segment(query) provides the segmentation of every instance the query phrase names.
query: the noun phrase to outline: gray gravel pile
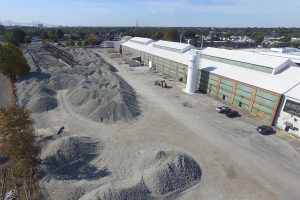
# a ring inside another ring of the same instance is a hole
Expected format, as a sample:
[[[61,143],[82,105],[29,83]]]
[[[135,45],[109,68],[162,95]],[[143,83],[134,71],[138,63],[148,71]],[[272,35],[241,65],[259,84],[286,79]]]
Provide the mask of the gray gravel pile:
[[[133,89],[121,78],[105,68],[100,69],[98,68],[94,73],[86,77],[86,79],[71,90],[68,91],[68,97],[69,101],[76,109],[79,113],[86,116],[95,121],[101,122],[110,123],[118,121],[127,121],[139,115],[139,110],[137,101],[135,93]]]
[[[105,185],[87,194],[80,199],[83,200],[112,200],[135,199],[163,199],[167,198],[170,199],[175,198],[176,195],[186,189],[199,182],[201,177],[201,169],[195,160],[188,155],[184,153],[169,151],[159,151],[158,153],[148,156],[142,163],[140,167],[141,172],[136,174],[138,176],[122,181]]]
[[[102,177],[107,174],[105,174],[105,170],[98,170],[92,166],[89,165],[89,162],[103,150],[104,146],[102,142],[97,142],[97,143],[86,137],[70,136],[59,138],[49,143],[42,151],[40,157],[44,165],[44,173],[47,174],[47,178],[66,179],[86,179],[91,178]]]
[[[126,199],[130,200],[130,199],[134,200],[138,199],[147,200],[154,199],[149,192],[149,191],[143,182],[144,181],[141,181],[133,186],[131,182],[126,181],[124,182],[110,183],[103,186],[83,196],[80,200],[122,200]]]
[[[56,92],[54,91],[68,89],[68,99],[75,108],[78,113],[86,116],[95,121],[100,122],[110,123],[118,121],[127,121],[139,115],[139,110],[134,90],[122,79],[114,73],[114,68],[102,60],[96,53],[89,49],[76,48],[64,49],[72,55],[81,64],[73,68],[66,66],[61,63],[42,48],[42,44],[32,44],[27,48],[29,64],[33,65],[37,63],[41,68],[42,72],[37,71],[33,72],[27,77],[17,83],[18,95],[18,101],[20,105],[25,106],[35,112],[43,112],[51,110],[57,107]]]
[[[199,166],[195,160],[188,155],[184,153],[175,152],[169,151],[161,151],[144,163],[143,178],[145,184],[151,193],[158,195],[162,195],[179,190],[185,189],[197,182],[200,181],[201,175],[201,170]]]
[[[58,103],[57,104],[57,99],[53,97],[49,96],[36,96],[32,97],[26,106],[28,109],[35,113],[35,112],[38,113],[49,111],[57,107]]]
[[[56,90],[63,90],[68,89],[74,87],[78,84],[79,81],[78,80],[75,76],[72,76],[65,74],[62,73],[52,77],[49,81],[48,84],[51,89]]]
[[[90,49],[86,48],[65,48],[64,50],[68,51],[69,55],[70,53],[80,65],[93,67],[98,66],[100,66],[102,63],[101,59],[99,59],[100,57]]]
[[[25,106],[33,112],[37,112],[38,113],[48,111],[53,109],[57,107],[58,104],[56,98],[56,92],[53,90],[47,87],[47,83],[45,80],[41,80],[37,78],[31,78],[29,79],[16,84],[18,100],[19,105]]]

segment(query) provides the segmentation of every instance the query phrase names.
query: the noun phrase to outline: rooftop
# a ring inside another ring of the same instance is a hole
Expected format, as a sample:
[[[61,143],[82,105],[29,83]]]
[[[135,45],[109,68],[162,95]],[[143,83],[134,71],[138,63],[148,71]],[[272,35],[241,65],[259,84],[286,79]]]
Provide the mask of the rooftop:
[[[274,69],[280,66],[285,63],[289,60],[288,58],[274,57],[272,56],[262,55],[250,52],[241,51],[237,50],[229,50],[217,48],[213,48],[209,47],[205,49],[201,52],[205,55],[217,57],[241,62],[256,65],[263,66],[269,68]]]
[[[298,55],[289,54],[285,53],[270,52],[266,52],[262,51],[263,52],[259,52],[259,54],[264,55],[272,56],[276,57],[285,58],[289,59],[296,63],[300,63],[300,54]]]
[[[190,56],[190,52],[188,51],[181,53],[174,51],[166,50],[168,49],[154,47],[153,44],[157,44],[153,42],[152,42],[146,45],[134,42],[131,42],[134,38],[122,44],[123,46],[135,49],[147,53],[163,58],[175,61],[176,62],[186,65],[188,64]],[[162,43],[165,44],[170,44],[170,42],[166,42],[168,43]],[[161,44],[162,40],[159,44]]]
[[[285,97],[286,96],[297,99],[299,100],[300,98],[300,82],[299,84],[295,86],[295,87],[291,89],[287,92],[285,93]]]
[[[154,43],[153,44],[154,47],[161,48],[167,50],[175,51],[176,52],[183,53],[195,47],[191,46],[193,45],[183,43],[173,42],[160,40]]]
[[[132,42],[144,45],[146,45],[152,42],[153,42],[153,40],[149,38],[135,37],[129,40]]]
[[[131,39],[133,37],[129,36],[123,36],[120,41],[125,42]]]
[[[299,74],[300,76],[300,68],[296,67],[290,67],[283,71],[275,75],[270,74],[256,71],[228,64],[226,64],[215,61],[204,59],[202,59],[200,68],[203,70],[208,71],[212,73],[232,79],[251,85],[271,91],[276,93],[283,94],[287,92],[291,88],[298,84],[300,81]]]

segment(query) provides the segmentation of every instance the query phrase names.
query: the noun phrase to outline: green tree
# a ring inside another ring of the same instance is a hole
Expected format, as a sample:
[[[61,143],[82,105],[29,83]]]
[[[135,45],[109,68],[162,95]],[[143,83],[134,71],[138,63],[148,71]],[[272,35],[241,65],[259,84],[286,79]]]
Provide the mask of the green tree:
[[[133,35],[136,37],[144,37],[144,34],[142,30],[138,28],[137,28],[133,30]]]
[[[98,36],[96,35],[93,35],[89,36],[89,37],[85,39],[84,43],[85,47],[87,45],[98,45],[100,42],[100,40]]]
[[[65,45],[68,46],[74,46],[75,44],[74,40],[70,39],[69,39],[65,41]]]
[[[6,27],[1,24],[0,25],[0,35],[4,36],[2,35],[4,35],[6,30],[5,28]]]
[[[42,39],[45,40],[49,39],[49,36],[47,31],[43,31],[41,35]]]
[[[20,29],[21,28],[17,28],[10,31],[7,31],[5,35],[5,41],[13,44],[17,46],[21,45],[20,44],[25,42],[25,35],[26,37],[24,30]]]
[[[170,41],[178,42],[180,38],[178,30],[174,28],[167,28],[165,31],[164,38],[165,40]]]
[[[152,39],[157,40],[163,39],[164,34],[160,31],[156,31],[154,35],[153,34]]]
[[[61,29],[57,29],[55,35],[56,33],[56,38],[59,40],[63,39],[64,35],[64,33]]]
[[[292,36],[290,35],[286,35],[288,36],[284,36],[280,41],[285,42],[291,42],[291,40]]]
[[[27,63],[26,59],[24,57],[22,52],[18,47],[14,45],[9,43],[5,43],[4,46],[0,45],[0,71],[7,76],[12,80],[14,80],[18,77],[29,73],[30,71],[30,67]]]
[[[266,33],[260,32],[254,32],[253,34],[252,32],[251,39],[255,40],[258,44],[262,43],[262,40],[263,42],[265,35],[266,37]]]
[[[57,40],[56,33],[56,31],[52,29],[51,29],[47,31],[48,33],[49,39],[52,40]]]
[[[188,31],[184,31],[183,36],[186,38],[190,39],[194,39],[196,36],[195,32],[191,30],[186,30]]]

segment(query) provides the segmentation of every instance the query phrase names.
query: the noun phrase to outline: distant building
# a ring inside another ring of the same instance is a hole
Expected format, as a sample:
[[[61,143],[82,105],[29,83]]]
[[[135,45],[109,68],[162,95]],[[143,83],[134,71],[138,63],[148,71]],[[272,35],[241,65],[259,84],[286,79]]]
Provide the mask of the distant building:
[[[296,45],[296,46],[300,47],[300,38],[291,38],[291,41],[292,45]]]
[[[122,44],[131,39],[133,37],[129,36],[125,36],[121,38],[120,41],[116,41],[114,44],[115,51],[120,52],[121,54],[122,49],[121,48],[121,44]]]
[[[103,41],[100,46],[100,47],[105,48],[114,48],[114,42],[112,41]]]
[[[43,29],[43,24],[37,24],[37,28],[39,29]]]

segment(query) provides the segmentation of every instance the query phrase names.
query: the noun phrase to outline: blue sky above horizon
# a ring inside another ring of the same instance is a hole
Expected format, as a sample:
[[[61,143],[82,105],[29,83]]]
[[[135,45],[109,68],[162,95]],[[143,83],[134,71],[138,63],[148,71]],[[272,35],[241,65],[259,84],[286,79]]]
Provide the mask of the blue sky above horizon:
[[[300,27],[300,0],[288,0],[284,1],[280,0],[174,0],[170,1],[164,0],[116,0],[112,1],[106,0],[12,0],[0,0],[0,19],[3,23],[8,21],[25,23],[40,22],[51,25],[78,26],[135,26],[137,18],[139,21],[140,26],[179,26],[220,27]]]

